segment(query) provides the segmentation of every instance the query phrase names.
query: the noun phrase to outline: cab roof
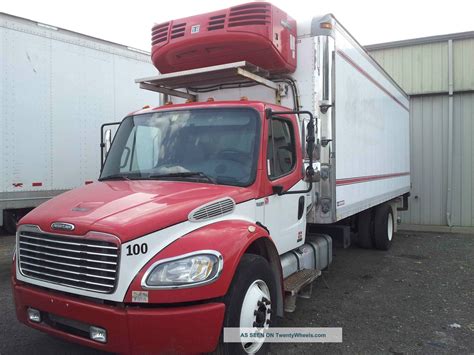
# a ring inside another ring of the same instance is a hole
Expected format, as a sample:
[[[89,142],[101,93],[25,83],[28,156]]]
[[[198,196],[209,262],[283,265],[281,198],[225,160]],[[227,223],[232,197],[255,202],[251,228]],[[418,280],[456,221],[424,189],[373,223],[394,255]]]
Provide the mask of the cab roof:
[[[255,109],[260,112],[263,112],[267,106],[276,107],[283,110],[289,110],[288,108],[281,106],[261,101],[245,100],[227,100],[225,101],[214,101],[194,102],[175,104],[167,104],[160,106],[152,107],[146,106],[143,108],[132,112],[128,114],[128,116],[160,111],[167,111],[177,109],[189,109],[207,107],[205,108],[228,107],[250,107]]]

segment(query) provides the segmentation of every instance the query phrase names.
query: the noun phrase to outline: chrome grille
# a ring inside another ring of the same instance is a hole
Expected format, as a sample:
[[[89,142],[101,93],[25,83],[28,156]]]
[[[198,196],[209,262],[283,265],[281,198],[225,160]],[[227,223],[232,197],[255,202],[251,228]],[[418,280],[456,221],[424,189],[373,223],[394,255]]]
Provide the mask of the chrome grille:
[[[18,238],[18,251],[20,272],[25,276],[44,281],[97,292],[110,293],[115,289],[117,279],[119,260],[119,248],[117,244],[110,241],[92,240],[81,237],[74,237],[62,236],[30,231],[20,231]]]

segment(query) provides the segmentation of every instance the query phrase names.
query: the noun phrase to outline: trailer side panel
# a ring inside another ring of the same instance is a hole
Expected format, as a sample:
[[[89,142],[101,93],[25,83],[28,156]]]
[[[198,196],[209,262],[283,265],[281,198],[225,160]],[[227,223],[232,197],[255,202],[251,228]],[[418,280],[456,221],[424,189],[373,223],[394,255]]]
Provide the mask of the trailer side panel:
[[[336,219],[339,220],[399,196],[409,191],[410,187],[409,136],[409,99],[341,26],[336,25],[335,36],[334,71],[335,131],[335,147],[336,163],[335,172],[336,200]]]

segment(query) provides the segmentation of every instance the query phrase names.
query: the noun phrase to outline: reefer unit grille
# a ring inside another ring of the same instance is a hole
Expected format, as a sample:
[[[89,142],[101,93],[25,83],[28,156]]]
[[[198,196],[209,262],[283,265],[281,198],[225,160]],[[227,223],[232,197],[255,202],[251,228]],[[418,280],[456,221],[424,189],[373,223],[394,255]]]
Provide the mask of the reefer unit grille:
[[[222,14],[218,15],[212,16],[209,18],[208,26],[207,29],[209,30],[207,31],[212,31],[222,29],[225,27],[225,20],[226,14]]]
[[[168,35],[170,23],[168,22],[166,23],[158,24],[153,27],[152,30],[152,45],[167,41],[168,39]]]
[[[53,235],[40,232],[20,231],[18,239],[18,252],[20,272],[25,276],[44,281],[92,291],[106,293],[112,292],[115,288],[117,279],[119,260],[119,247],[115,242],[96,240],[91,240],[80,237],[73,237]]]
[[[229,27],[243,26],[262,25],[266,25],[270,23],[271,13],[270,4],[262,3],[251,3],[231,8],[229,16]]]
[[[177,24],[174,24],[172,27],[171,34],[171,38],[173,39],[178,38],[184,36],[185,33],[186,23],[181,23]]]

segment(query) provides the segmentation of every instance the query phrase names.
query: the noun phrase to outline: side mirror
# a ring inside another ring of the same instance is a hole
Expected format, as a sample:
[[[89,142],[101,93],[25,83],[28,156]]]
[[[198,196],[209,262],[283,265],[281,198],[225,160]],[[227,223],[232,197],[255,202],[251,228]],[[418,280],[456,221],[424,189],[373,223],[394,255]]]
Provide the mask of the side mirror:
[[[113,139],[112,128],[110,128],[104,129],[107,127],[113,126],[117,127],[119,126],[121,122],[115,122],[111,123],[106,123],[101,126],[100,133],[100,149],[101,167],[103,166],[105,159],[105,158],[111,147],[112,141]],[[114,132],[118,131],[116,130],[118,129],[114,128]]]
[[[112,140],[112,133],[111,129],[107,129],[105,132],[104,145],[105,143],[105,152],[108,153],[110,149]]]

